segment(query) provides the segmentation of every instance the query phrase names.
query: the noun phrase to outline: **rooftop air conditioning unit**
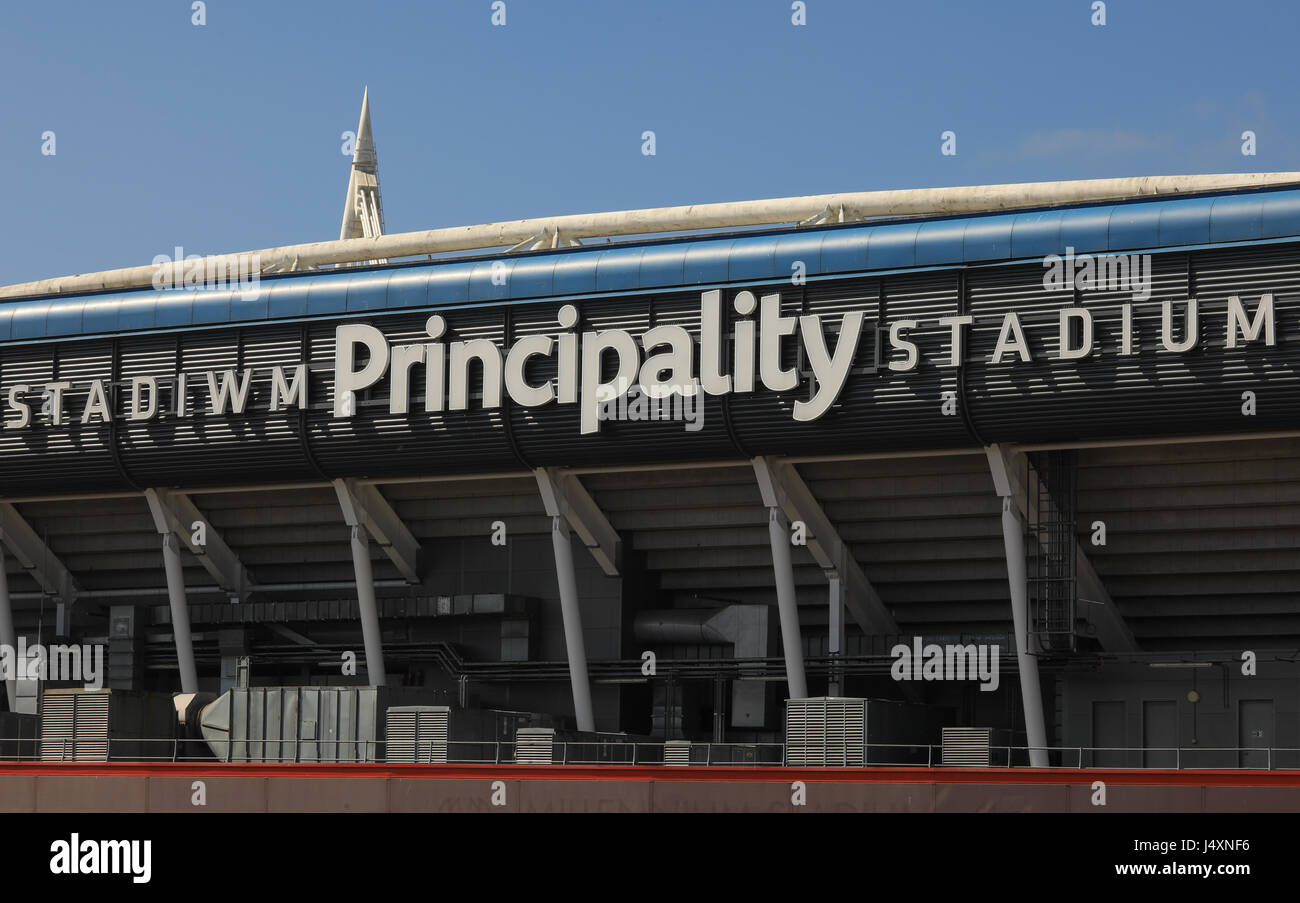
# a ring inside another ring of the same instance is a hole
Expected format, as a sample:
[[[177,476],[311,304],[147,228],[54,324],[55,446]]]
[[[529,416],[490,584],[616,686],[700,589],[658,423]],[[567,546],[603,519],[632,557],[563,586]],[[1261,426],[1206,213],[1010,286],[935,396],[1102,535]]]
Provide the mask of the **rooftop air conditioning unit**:
[[[669,740],[665,742],[664,753],[664,766],[689,766],[691,762],[691,741],[683,740]]]
[[[957,727],[943,727],[942,732],[942,750],[941,761],[943,766],[969,766],[988,767],[992,764],[991,757],[993,729],[989,728]]]
[[[867,699],[857,698],[822,697],[787,700],[786,719],[786,760],[789,765],[845,766],[864,766],[867,711]]]
[[[42,694],[39,753],[41,761],[99,762],[113,760],[171,760],[175,754],[176,716],[170,695],[116,690],[48,689]]]
[[[555,730],[550,728],[519,728],[515,735],[515,764],[531,764],[548,765],[553,764],[553,757]]]
[[[390,763],[427,764],[446,764],[448,759],[450,708],[446,706],[397,706],[388,708],[386,712],[386,761]]]

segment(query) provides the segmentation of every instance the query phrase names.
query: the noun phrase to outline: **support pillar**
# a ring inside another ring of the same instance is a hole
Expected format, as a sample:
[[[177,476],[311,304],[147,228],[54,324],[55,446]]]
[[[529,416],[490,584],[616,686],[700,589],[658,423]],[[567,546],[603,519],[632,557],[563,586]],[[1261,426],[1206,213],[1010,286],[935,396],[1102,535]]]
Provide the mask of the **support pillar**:
[[[364,526],[358,523],[351,526],[351,549],[353,558],[360,618],[362,626],[367,682],[371,686],[384,686],[386,681],[381,638],[368,537]]]
[[[182,693],[197,693],[199,689],[193,649],[193,640],[188,609],[178,537],[170,531],[163,535],[163,552],[171,615]]]
[[[563,514],[552,514],[552,537],[567,653],[577,727],[581,731],[594,731],[595,727],[581,619],[569,527]]]
[[[841,664],[840,659],[844,652],[845,630],[845,597],[844,582],[837,571],[830,571],[828,575],[829,597],[829,628],[828,653],[831,659],[828,696],[841,696]]]
[[[808,698],[793,573],[789,524],[779,507],[769,507],[769,531],[788,684],[790,698]]]
[[[1049,758],[1046,743],[1046,732],[1036,658],[1030,647],[1025,533],[1026,526],[1015,500],[1016,484],[1001,448],[994,446],[986,450],[990,464],[996,490],[1002,501],[1002,523],[1018,663],[1019,678],[1031,767],[1049,767]]]
[[[17,645],[5,565],[5,555],[3,545],[0,545],[0,644],[11,650],[13,658],[13,667],[4,680],[8,711],[12,712],[16,711],[16,686],[17,668],[21,665],[16,661]]]

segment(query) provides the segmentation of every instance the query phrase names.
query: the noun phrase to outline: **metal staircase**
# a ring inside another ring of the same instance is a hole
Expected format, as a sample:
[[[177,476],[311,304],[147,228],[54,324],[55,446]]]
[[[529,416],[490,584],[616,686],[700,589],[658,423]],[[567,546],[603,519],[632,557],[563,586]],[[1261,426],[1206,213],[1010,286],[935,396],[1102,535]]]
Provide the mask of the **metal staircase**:
[[[1031,473],[1036,471],[1039,479],[1026,481],[1028,495],[1026,509],[1034,519],[1028,524],[1029,540],[1026,544],[1030,610],[1030,630],[1043,650],[1051,652],[1072,652],[1076,647],[1077,574],[1076,569],[1076,490],[1077,458],[1072,450],[1045,452],[1033,455]]]

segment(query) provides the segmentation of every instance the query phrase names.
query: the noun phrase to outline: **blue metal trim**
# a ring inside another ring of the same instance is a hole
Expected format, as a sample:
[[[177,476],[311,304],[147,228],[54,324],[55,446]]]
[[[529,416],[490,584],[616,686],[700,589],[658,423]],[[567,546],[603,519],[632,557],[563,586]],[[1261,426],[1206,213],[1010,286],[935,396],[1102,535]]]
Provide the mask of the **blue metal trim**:
[[[519,304],[562,304],[568,302],[588,302],[628,296],[629,292],[603,294],[552,295],[540,298],[425,305],[424,311],[444,313],[465,310],[479,310]],[[4,343],[13,346],[45,343],[51,341],[99,340],[116,335],[151,333],[169,334],[216,329],[226,329],[255,324],[221,323],[215,324],[188,325],[172,329],[140,329],[108,335],[92,335],[14,340]],[[852,278],[888,277],[920,273],[952,273],[963,269],[964,265],[938,265],[905,267],[849,273],[836,273],[807,276],[809,283]],[[1131,253],[1171,253],[1239,247],[1294,243],[1295,237],[1168,247],[1132,249]],[[688,287],[700,291],[729,288],[736,289],[771,285],[773,279],[757,279],[738,282],[726,282]],[[358,318],[357,313],[350,316],[301,316],[274,320],[278,325],[299,324],[321,321],[347,321]],[[669,286],[635,292],[641,295],[659,295],[680,292],[684,286]],[[0,343],[6,339],[7,318],[13,312],[0,309]],[[1024,260],[989,261],[982,266],[992,268],[1025,264]],[[413,305],[406,309],[390,307],[383,309],[385,314],[396,314],[419,309]]]
[[[0,340],[22,341],[97,336],[164,329],[320,318],[360,313],[540,300],[549,301],[600,294],[657,291],[788,279],[801,261],[806,278],[1016,262],[1074,249],[1075,253],[1158,251],[1300,238],[1300,188],[1224,193],[1176,199],[1148,199],[1042,210],[832,226],[741,235],[699,236],[607,247],[569,249],[521,256],[451,260],[264,279],[248,297],[237,291],[147,290],[13,301],[0,304]]]

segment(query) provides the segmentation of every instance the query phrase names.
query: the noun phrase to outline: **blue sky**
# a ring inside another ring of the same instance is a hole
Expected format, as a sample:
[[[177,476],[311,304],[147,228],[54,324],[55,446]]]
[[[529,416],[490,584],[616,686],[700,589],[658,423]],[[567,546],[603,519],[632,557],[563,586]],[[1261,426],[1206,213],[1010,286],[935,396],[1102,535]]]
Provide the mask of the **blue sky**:
[[[506,26],[491,25],[491,0],[261,2],[208,0],[206,26],[191,25],[191,0],[135,0],[119,3],[0,1],[0,153],[8,199],[0,225],[0,284],[143,263],[180,245],[189,253],[230,252],[337,237],[350,160],[340,153],[342,131],[355,129],[363,87],[369,84],[387,227],[392,232],[566,213],[884,188],[1204,172],[1300,170],[1300,85],[1294,60],[1300,5],[1290,0],[1110,0],[1105,27],[1090,25],[1091,0],[913,1],[807,0],[807,26],[791,25],[791,0],[506,0]],[[939,153],[944,129],[957,133],[957,156]],[[1242,156],[1240,134],[1256,131],[1258,155]],[[641,133],[656,132],[656,155],[641,154]],[[40,153],[45,130],[56,134],[56,155]]]

